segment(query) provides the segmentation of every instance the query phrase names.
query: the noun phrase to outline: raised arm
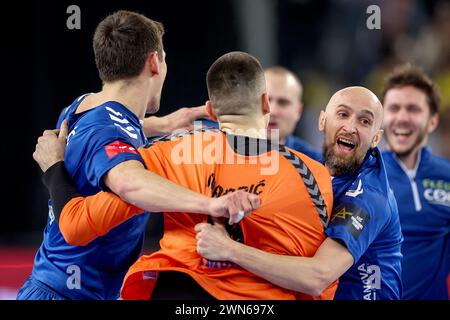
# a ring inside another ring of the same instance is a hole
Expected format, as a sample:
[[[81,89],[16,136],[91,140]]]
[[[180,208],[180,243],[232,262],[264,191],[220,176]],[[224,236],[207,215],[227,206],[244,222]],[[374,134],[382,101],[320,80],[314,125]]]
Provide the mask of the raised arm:
[[[160,134],[167,134],[171,133],[175,130],[180,129],[184,129],[189,130],[193,129],[193,122],[198,119],[209,118],[205,105],[201,106],[195,107],[186,108],[186,107],[178,109],[178,110],[168,115],[162,117],[152,116],[148,117],[144,119],[143,130],[147,136],[150,136]]]

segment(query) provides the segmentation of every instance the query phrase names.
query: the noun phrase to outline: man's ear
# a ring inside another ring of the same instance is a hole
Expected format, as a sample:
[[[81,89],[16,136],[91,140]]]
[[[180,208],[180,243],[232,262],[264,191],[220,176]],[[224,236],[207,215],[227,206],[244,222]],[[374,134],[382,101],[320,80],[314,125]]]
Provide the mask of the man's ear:
[[[265,115],[270,113],[270,107],[269,98],[267,92],[264,92],[261,96],[261,102],[262,114]]]
[[[158,53],[157,51],[153,51],[148,54],[147,62],[150,67],[150,72],[151,70],[152,75],[159,75],[160,71],[160,63]]]
[[[326,123],[326,113],[322,110],[320,113],[318,123],[318,127],[319,131],[324,132]]]
[[[433,115],[432,115],[429,120],[428,125],[428,131],[427,129],[428,134],[432,133],[437,127],[439,123],[440,118],[438,113],[437,113]]]
[[[206,103],[206,108],[207,112],[211,119],[217,122],[218,120],[217,116],[216,115],[213,110],[211,102],[208,100]]]
[[[372,140],[371,147],[371,148],[375,148],[380,142],[383,136],[384,131],[383,129],[379,129]]]

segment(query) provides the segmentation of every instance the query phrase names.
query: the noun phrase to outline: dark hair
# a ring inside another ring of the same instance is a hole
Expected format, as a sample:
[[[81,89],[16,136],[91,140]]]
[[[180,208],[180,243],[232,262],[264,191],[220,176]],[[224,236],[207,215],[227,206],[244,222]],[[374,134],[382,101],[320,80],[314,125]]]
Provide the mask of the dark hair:
[[[207,84],[209,97],[218,115],[226,114],[231,115],[247,114],[251,108],[259,104],[261,95],[265,90],[265,83],[264,72],[261,65],[257,59],[251,55],[243,52],[236,51],[225,54],[216,60],[209,69],[207,73]]]
[[[412,86],[422,91],[427,96],[427,100],[432,116],[438,112],[440,102],[440,98],[437,87],[427,74],[420,68],[409,64],[405,64],[397,67],[387,76],[382,93],[382,103],[384,103],[386,94],[390,89],[399,87]]]
[[[133,12],[121,10],[110,15],[100,22],[96,29],[93,40],[93,45],[96,63],[100,78],[105,82],[109,82],[121,79],[126,79],[138,76],[141,72],[145,64],[149,52],[157,51],[161,62],[163,58],[163,50],[162,37],[164,33],[163,25],[140,14]]]

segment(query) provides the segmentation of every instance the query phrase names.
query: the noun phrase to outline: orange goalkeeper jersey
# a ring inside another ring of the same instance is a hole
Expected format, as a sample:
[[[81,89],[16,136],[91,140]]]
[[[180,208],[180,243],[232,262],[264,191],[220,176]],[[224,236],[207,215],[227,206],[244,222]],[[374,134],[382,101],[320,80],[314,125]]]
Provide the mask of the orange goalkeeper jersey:
[[[324,166],[300,153],[282,146],[270,146],[269,141],[225,134],[221,131],[201,131],[162,139],[139,151],[148,169],[174,182],[197,192],[217,198],[238,189],[259,195],[262,203],[261,207],[228,230],[232,237],[250,246],[275,254],[312,257],[325,238],[324,229],[330,218],[333,198],[330,175]],[[158,271],[177,271],[187,273],[210,294],[219,299],[311,299],[312,297],[281,288],[229,262],[208,261],[196,253],[195,224],[208,221],[207,215],[180,213],[164,213],[164,235],[160,242],[160,250],[150,255],[141,257],[128,271],[122,287],[121,296],[125,299],[150,299]],[[87,237],[97,236],[107,232],[121,221],[143,211],[125,204],[117,197],[106,192],[87,198],[89,204],[80,202],[79,198],[71,200],[72,207],[64,208],[61,220],[78,210],[80,205],[89,211],[91,232]],[[332,299],[337,285],[337,281],[323,292],[319,299]],[[111,209],[109,218],[99,218],[97,213],[102,207]],[[177,201],[176,194],[172,197]],[[114,215],[111,211],[119,213]]]

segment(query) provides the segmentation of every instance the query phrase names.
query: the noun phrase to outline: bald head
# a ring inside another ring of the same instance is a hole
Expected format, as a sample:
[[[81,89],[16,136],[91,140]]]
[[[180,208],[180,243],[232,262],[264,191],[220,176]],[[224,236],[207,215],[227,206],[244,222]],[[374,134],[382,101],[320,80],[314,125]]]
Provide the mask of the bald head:
[[[325,111],[326,113],[333,112],[339,106],[346,106],[361,112],[365,113],[373,119],[373,124],[375,129],[380,129],[382,124],[383,116],[383,110],[382,105],[377,96],[373,92],[368,89],[364,87],[358,86],[354,86],[352,87],[347,87],[336,92],[331,98],[327,106]]]
[[[281,87],[281,90],[286,91],[290,91],[296,97],[298,97],[298,101],[302,100],[303,87],[301,82],[297,75],[291,71],[283,67],[279,66],[276,66],[265,69],[264,72],[268,89],[269,95],[271,91],[274,91]]]
[[[330,100],[325,111],[321,112],[319,120],[319,129],[324,132],[325,136],[324,143],[324,152],[325,164],[333,175],[339,175],[355,171],[362,162],[367,152],[371,148],[376,147],[381,140],[383,132],[381,128],[383,117],[383,109],[379,100],[375,94],[369,90],[363,87],[347,87],[335,93]]]

